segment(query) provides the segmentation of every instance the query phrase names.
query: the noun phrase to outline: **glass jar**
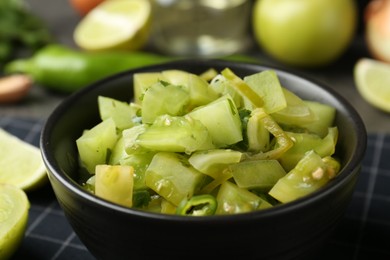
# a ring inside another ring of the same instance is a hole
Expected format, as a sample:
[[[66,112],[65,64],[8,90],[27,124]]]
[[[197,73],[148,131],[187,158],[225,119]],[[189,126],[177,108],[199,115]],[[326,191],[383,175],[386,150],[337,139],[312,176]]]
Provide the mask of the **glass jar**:
[[[162,53],[177,56],[210,57],[215,57],[227,55],[239,52],[246,49],[249,45],[250,41],[249,25],[251,10],[251,0],[151,0],[153,13],[151,45]]]

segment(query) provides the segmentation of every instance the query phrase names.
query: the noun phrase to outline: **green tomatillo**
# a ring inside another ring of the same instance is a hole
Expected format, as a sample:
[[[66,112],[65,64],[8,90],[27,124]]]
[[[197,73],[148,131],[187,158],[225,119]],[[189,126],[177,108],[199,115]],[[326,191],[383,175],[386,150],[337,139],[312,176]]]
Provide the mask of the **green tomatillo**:
[[[354,0],[256,0],[253,10],[253,28],[255,39],[261,48],[272,57],[288,65],[306,67],[317,67],[329,64],[341,56],[349,46],[354,36],[357,27],[358,17],[357,7]]]

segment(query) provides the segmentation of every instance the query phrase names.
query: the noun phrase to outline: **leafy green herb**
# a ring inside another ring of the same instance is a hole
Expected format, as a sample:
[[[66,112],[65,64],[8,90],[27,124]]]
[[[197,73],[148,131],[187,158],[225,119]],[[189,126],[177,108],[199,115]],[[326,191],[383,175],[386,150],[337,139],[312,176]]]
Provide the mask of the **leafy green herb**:
[[[4,67],[4,63],[16,57],[20,53],[32,53],[54,40],[48,28],[43,21],[29,10],[24,0],[0,0],[0,68]]]

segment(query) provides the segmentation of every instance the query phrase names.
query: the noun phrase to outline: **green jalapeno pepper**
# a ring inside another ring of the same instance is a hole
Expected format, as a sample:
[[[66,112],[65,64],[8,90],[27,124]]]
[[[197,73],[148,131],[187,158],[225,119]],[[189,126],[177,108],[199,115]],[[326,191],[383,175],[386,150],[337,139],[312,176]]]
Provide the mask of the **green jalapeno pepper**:
[[[127,70],[145,66],[158,64],[179,59],[143,51],[135,51],[131,52],[119,51],[93,52],[80,51],[58,44],[49,44],[37,51],[32,57],[23,59],[17,59],[5,64],[4,69],[5,74],[19,73],[28,75],[37,83],[43,87],[60,92],[66,93],[70,93],[80,89],[96,81],[117,73]],[[255,61],[255,59],[242,55],[231,55],[223,59],[235,61]]]
[[[202,195],[198,195],[194,196],[189,199],[184,199],[178,206],[176,211],[178,215],[182,215],[203,216],[214,215],[215,212],[217,208],[217,202],[214,196],[208,194],[204,194]]]
[[[69,93],[75,91],[107,76],[129,69],[150,65],[157,64],[172,60],[173,59],[161,55],[145,52],[97,52],[95,53],[75,50],[71,48],[56,44],[52,44],[45,47],[36,52],[31,58],[14,60],[5,65],[4,70],[5,74],[20,73],[31,76],[34,81],[42,86],[56,91]]]

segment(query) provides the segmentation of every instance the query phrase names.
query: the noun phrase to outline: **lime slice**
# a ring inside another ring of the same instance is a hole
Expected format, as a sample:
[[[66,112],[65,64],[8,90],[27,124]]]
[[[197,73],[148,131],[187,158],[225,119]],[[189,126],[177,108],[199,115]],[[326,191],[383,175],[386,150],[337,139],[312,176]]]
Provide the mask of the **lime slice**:
[[[357,89],[363,98],[369,103],[375,107],[390,113],[390,64],[382,62],[377,60],[366,58],[362,58],[355,64],[354,71],[354,76],[355,82]]]
[[[30,205],[28,198],[23,190],[16,187],[12,185],[4,184],[0,184],[0,259],[9,259],[18,248],[24,236],[28,218],[28,212]]]
[[[26,191],[32,189],[39,187],[47,181],[46,169],[41,156],[40,150],[36,147],[22,140],[0,128],[0,143],[1,147],[0,152],[0,183],[12,184]]]
[[[76,27],[73,36],[76,44],[80,47],[86,50],[93,51],[111,50],[122,49],[135,50],[141,48],[146,42],[149,35],[151,10],[151,6],[148,0],[117,0],[115,1],[105,1],[94,8],[84,17]]]

